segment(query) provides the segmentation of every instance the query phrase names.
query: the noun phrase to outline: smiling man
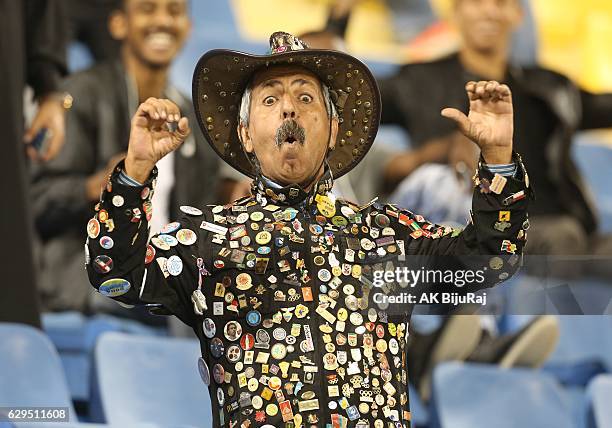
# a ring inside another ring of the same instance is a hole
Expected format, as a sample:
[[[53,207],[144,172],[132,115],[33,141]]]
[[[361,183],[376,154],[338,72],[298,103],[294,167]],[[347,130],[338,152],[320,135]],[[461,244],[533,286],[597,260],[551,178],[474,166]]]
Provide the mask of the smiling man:
[[[462,231],[437,226],[409,211],[375,202],[362,206],[334,198],[330,191],[334,178],[344,175],[365,156],[376,135],[381,109],[377,85],[368,68],[355,58],[341,52],[310,49],[290,34],[280,32],[272,34],[270,55],[258,56],[225,50],[212,50],[203,56],[196,67],[193,85],[197,120],[211,146],[229,165],[254,178],[253,195],[225,206],[181,207],[182,218],[165,226],[160,234],[148,241],[147,218],[136,214],[149,203],[155,181],[161,178],[154,164],[180,146],[190,133],[189,122],[174,103],[163,99],[148,99],[133,117],[127,158],[115,168],[94,217],[88,223],[87,265],[91,281],[97,291],[126,305],[148,305],[156,313],[173,314],[193,328],[201,343],[200,373],[211,394],[213,427],[405,427],[410,425],[405,354],[406,326],[413,308],[407,304],[392,308],[373,302],[373,272],[383,269],[392,271],[419,256],[449,257],[467,267],[482,269],[488,287],[509,277],[518,267],[525,236],[528,181],[519,157],[512,152],[512,103],[509,88],[494,82],[472,82],[465,87],[470,103],[469,117],[452,108],[442,113],[457,122],[466,135],[479,145],[483,154],[475,180],[472,221]],[[100,260],[113,262],[111,269],[101,274],[94,268]],[[510,224],[502,233],[493,227],[502,216]],[[387,293],[400,293],[397,282],[385,283]],[[116,241],[110,250],[100,244],[110,236]],[[478,256],[479,266],[459,256]],[[113,220],[114,230],[110,231],[101,223]]]
[[[121,41],[121,56],[119,60],[103,63],[69,77],[64,86],[74,98],[74,107],[67,115],[66,145],[56,159],[35,169],[33,173],[32,199],[35,212],[37,230],[42,242],[40,274],[43,306],[48,310],[107,311],[116,307],[98,307],[106,303],[106,299],[91,300],[91,294],[84,291],[82,285],[88,281],[82,266],[82,241],[80,234],[112,168],[126,152],[130,131],[130,120],[140,104],[151,97],[170,99],[180,107],[184,115],[195,121],[192,103],[188,97],[177,90],[169,81],[169,69],[191,31],[188,0],[124,0],[120,9],[114,11],[109,18],[109,29],[114,38]],[[183,204],[202,204],[216,202],[216,195],[211,192],[200,192],[200,186],[214,187],[219,162],[199,131],[193,134],[177,152],[166,157],[157,167],[164,171],[158,184],[154,203],[157,210],[150,223],[155,232],[178,214],[177,206]],[[104,246],[112,246],[112,240],[106,240]]]

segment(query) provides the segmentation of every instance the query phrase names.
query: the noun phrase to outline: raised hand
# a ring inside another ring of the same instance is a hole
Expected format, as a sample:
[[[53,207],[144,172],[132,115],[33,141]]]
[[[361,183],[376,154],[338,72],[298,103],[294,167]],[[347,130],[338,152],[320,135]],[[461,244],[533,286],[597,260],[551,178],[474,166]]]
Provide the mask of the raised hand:
[[[128,150],[125,165],[126,173],[137,181],[144,182],[149,176],[156,163],[166,155],[180,147],[190,133],[188,119],[181,116],[179,108],[173,102],[163,99],[150,98],[140,105],[132,120]]]
[[[467,82],[466,89],[470,104],[470,110],[468,116],[455,108],[446,108],[441,111],[442,115],[455,121],[463,134],[478,145],[486,162],[490,164],[506,164],[511,162],[513,134],[513,109],[511,92],[508,86],[494,81],[481,81],[477,82]]]

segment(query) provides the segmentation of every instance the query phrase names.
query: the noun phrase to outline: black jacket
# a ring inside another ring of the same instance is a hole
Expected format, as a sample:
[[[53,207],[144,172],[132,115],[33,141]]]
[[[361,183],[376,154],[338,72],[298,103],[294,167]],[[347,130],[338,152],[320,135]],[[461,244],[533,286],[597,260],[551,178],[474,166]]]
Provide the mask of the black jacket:
[[[213,427],[282,427],[288,422],[304,426],[344,426],[410,426],[405,348],[406,328],[413,305],[406,303],[386,305],[381,296],[401,294],[405,286],[391,279],[378,284],[376,272],[391,271],[406,265],[418,270],[424,257],[431,266],[449,266],[442,261],[449,257],[451,264],[481,272],[482,281],[469,279],[464,291],[491,286],[509,277],[518,269],[527,226],[527,198],[504,204],[509,196],[522,191],[528,193],[520,166],[518,179],[509,178],[500,196],[487,191],[492,175],[485,167],[478,172],[482,185],[474,190],[472,222],[462,231],[431,224],[417,214],[393,206],[374,203],[361,206],[329,197],[331,178],[321,179],[310,194],[297,187],[275,188],[260,178],[254,184],[254,195],[228,206],[186,207],[178,221],[167,225],[163,234],[147,240],[146,213],[155,172],[143,187],[129,187],[118,182],[119,164],[101,198],[100,207],[88,224],[87,267],[90,280],[97,291],[127,305],[147,305],[159,313],[173,314],[193,328],[201,343],[200,373],[211,394]],[[434,291],[459,291],[453,280]],[[199,292],[203,296],[200,314],[193,305]],[[111,202],[119,195],[125,203],[119,209]],[[115,245],[107,250],[100,245],[111,237]]]
[[[586,231],[591,234],[596,230],[598,222],[593,200],[571,156],[572,137],[579,130],[608,127],[612,126],[612,94],[597,95],[578,89],[567,77],[540,67],[522,68],[513,66],[508,69],[508,76],[528,94],[544,102],[550,110],[555,121],[549,139],[545,141],[530,141],[526,144],[540,147],[545,153],[549,169],[544,172],[556,188],[556,192],[565,210],[580,221]],[[419,146],[434,138],[443,137],[455,131],[454,122],[442,117],[439,112],[445,107],[453,107],[466,111],[468,105],[464,87],[466,82],[480,78],[467,72],[460,63],[459,56],[455,54],[432,62],[409,64],[401,67],[395,75],[379,82],[382,99],[382,122],[400,124],[407,130],[414,144]],[[541,126],[540,117],[533,117],[531,121],[522,123],[528,127]],[[531,164],[527,153],[521,153],[527,165]],[[515,101],[515,112],[525,108]],[[534,179],[534,189],[538,192],[538,182]],[[538,175],[531,165],[532,177]],[[519,130],[515,123],[515,134]]]

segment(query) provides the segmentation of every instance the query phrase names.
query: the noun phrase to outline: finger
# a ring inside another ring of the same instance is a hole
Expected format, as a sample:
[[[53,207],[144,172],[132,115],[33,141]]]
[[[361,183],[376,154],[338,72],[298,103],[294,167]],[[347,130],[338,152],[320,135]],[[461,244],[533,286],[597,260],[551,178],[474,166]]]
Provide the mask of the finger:
[[[42,122],[36,117],[30,126],[30,128],[26,131],[24,135],[23,140],[26,144],[29,144],[34,138],[42,128]]]
[[[191,131],[189,126],[189,122],[187,118],[185,117],[184,117],[179,120],[177,129],[175,133],[181,140],[185,140],[187,138]]]
[[[497,88],[497,92],[499,95],[501,99],[509,101],[511,100],[511,92],[510,88],[507,85],[503,84]]]
[[[477,98],[484,99],[488,98],[488,96],[485,90],[485,87],[488,82],[484,81],[479,81],[476,86],[475,93],[477,97]]]
[[[441,115],[454,121],[458,126],[462,133],[466,136],[471,139],[472,138],[471,133],[471,123],[466,115],[462,112],[456,109],[452,108],[446,108],[441,111]]]
[[[168,111],[168,116],[167,120],[173,122],[178,122],[180,119],[180,110],[177,105],[173,102],[169,100],[161,100],[163,101],[166,108],[167,113]]]
[[[465,88],[468,96],[468,99],[471,101],[478,99],[478,97],[475,92],[476,90],[477,82],[471,81],[466,84]]]
[[[498,86],[499,88],[499,83],[495,81],[490,81],[485,84],[485,92],[489,94],[489,96],[493,96],[493,95],[496,90]]]
[[[42,156],[43,160],[47,161],[55,158],[60,151],[63,146],[65,138],[64,132],[57,130],[53,132],[53,136],[50,141],[47,152]]]
[[[152,102],[148,102],[143,103],[139,108],[139,110],[135,118],[145,116],[147,116],[155,120],[159,120],[160,118],[159,114],[155,106]],[[143,123],[141,120],[138,124]],[[146,126],[145,122],[142,126]]]
[[[154,99],[156,98],[148,100],[150,101],[147,102],[153,106],[154,106],[155,110],[157,113],[160,120],[166,120],[167,118],[167,113],[165,103],[160,99]]]

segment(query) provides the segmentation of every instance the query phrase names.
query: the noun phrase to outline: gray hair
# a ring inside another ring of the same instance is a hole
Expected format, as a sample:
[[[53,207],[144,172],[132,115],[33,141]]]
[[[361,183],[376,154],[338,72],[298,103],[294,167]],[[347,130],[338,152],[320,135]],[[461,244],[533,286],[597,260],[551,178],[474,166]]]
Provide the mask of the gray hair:
[[[250,114],[250,110],[252,90],[250,83],[246,88],[242,96],[240,107],[239,118],[239,124],[245,126],[249,126]],[[328,86],[322,83],[321,86],[326,108],[329,118],[338,118],[338,113],[336,108],[333,102],[332,102],[330,90]]]

